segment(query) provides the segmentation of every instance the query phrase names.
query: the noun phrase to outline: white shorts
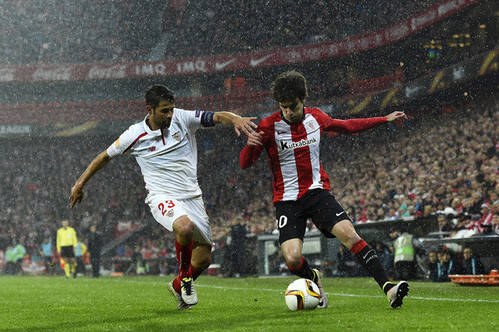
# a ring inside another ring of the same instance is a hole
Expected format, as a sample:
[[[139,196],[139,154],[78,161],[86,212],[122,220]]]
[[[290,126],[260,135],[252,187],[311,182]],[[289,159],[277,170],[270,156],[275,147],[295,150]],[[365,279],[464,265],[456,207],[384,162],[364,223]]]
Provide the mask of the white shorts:
[[[183,199],[177,200],[168,195],[162,194],[157,194],[155,195],[149,195],[146,200],[146,202],[149,206],[155,220],[168,230],[173,232],[173,224],[175,220],[182,216],[188,216],[195,226],[193,235],[195,243],[207,244],[212,245],[211,234],[211,229],[208,216],[205,210],[204,203],[201,197],[189,199]]]

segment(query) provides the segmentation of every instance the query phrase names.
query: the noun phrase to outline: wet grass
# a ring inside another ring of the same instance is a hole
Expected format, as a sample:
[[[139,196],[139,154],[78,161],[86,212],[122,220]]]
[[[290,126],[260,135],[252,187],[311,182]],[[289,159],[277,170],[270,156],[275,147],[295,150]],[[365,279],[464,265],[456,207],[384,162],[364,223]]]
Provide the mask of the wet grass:
[[[325,290],[329,293],[330,308],[305,312],[290,312],[285,305],[283,291],[294,278],[223,278],[203,276],[196,281],[199,304],[187,311],[178,311],[165,285],[172,277],[79,278],[66,280],[62,277],[11,277],[1,276],[0,281],[0,331],[286,331],[436,331],[488,331],[499,330],[499,287],[465,287],[452,284],[443,284],[412,282],[410,295],[401,309],[392,310],[383,294],[372,280],[363,278],[347,279],[326,278],[323,282]]]

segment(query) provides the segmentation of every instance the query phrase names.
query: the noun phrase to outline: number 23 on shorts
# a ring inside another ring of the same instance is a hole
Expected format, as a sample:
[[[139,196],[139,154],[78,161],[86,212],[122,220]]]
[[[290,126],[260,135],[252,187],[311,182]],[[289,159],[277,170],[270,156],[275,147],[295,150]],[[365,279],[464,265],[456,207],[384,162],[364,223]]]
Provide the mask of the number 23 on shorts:
[[[168,209],[173,209],[171,208],[175,207],[175,203],[171,200],[166,200],[163,204],[163,202],[158,204],[158,208],[161,212],[163,216],[169,212]]]

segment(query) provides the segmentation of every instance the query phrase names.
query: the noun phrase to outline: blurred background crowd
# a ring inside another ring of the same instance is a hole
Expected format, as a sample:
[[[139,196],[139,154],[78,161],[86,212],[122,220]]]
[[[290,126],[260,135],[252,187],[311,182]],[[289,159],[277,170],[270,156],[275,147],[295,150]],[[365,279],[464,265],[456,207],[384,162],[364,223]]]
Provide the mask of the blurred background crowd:
[[[54,130],[85,118],[86,102],[110,130],[91,134],[57,135],[0,135],[2,181],[0,185],[0,269],[13,262],[8,273],[23,272],[21,266],[50,256],[53,264],[57,259],[53,248],[44,253],[42,243],[55,241],[55,234],[62,219],[69,219],[84,244],[88,240],[90,225],[96,225],[103,238],[103,254],[114,259],[113,269],[128,273],[169,273],[175,270],[173,236],[154,222],[144,201],[146,193],[138,165],[129,157],[122,157],[92,179],[81,206],[71,210],[68,206],[70,187],[92,158],[114,141],[122,128],[144,117],[142,109],[130,115],[130,105],[136,105],[147,85],[165,80],[179,96],[177,107],[196,108],[195,100],[229,100],[228,105],[261,118],[278,109],[269,96],[269,82],[281,71],[295,69],[302,71],[310,82],[308,105],[318,106],[336,118],[364,117],[385,115],[394,109],[363,111],[359,106],[379,91],[394,91],[428,74],[431,88],[426,96],[392,108],[405,111],[411,118],[402,125],[390,124],[356,135],[326,135],[321,151],[323,166],[330,178],[334,194],[357,224],[434,216],[441,238],[496,235],[499,231],[498,137],[499,103],[497,96],[497,45],[499,8],[496,2],[484,0],[470,6],[394,44],[333,58],[281,66],[169,77],[114,80],[110,79],[60,82],[0,82],[0,126],[38,122]],[[0,69],[38,65],[120,62],[125,63],[224,55],[325,43],[386,29],[443,1],[432,0],[395,2],[383,0],[343,1],[315,1],[311,7],[306,1],[223,1],[155,0],[150,1],[98,0],[69,1],[41,0],[25,1],[5,0],[0,3],[0,41]],[[272,179],[265,154],[250,170],[240,170],[238,156],[245,143],[228,128],[198,130],[199,161],[198,175],[213,232],[215,255],[237,260],[230,252],[241,234],[248,238],[276,233],[272,200]],[[474,82],[454,86],[439,73],[448,66],[462,63],[491,51],[479,68],[481,77],[472,94]],[[422,250],[425,261],[418,277],[444,280],[430,271],[430,264],[464,258],[464,249],[442,246]],[[362,275],[340,248],[333,275]],[[70,101],[75,115],[65,113],[65,118],[50,118],[56,104]],[[373,245],[393,263],[393,237]],[[23,116],[23,105],[28,105],[35,117]],[[255,242],[249,241],[243,250],[254,250]],[[239,272],[227,267],[225,273],[232,275]],[[488,65],[495,74],[484,75]],[[453,265],[464,269],[465,262]],[[310,222],[308,231],[316,231]]]
[[[16,64],[43,63],[76,63],[144,60],[148,53],[161,38],[163,34],[171,34],[173,46],[164,53],[168,57],[186,57],[215,54],[222,54],[266,48],[308,44],[329,40],[341,39],[368,31],[385,28],[438,2],[436,0],[410,1],[399,4],[381,0],[372,1],[318,1],[309,9],[310,3],[305,1],[233,1],[229,5],[224,1],[152,0],[145,7],[140,0],[82,0],[77,7],[71,0],[41,0],[23,1],[5,0],[0,8],[2,19],[0,26],[3,49],[1,63]],[[305,8],[307,15],[301,15]]]
[[[324,168],[330,177],[333,192],[346,208],[355,224],[422,216],[439,215],[439,229],[449,234],[465,230],[467,235],[499,232],[499,198],[497,145],[499,106],[496,100],[486,100],[450,110],[423,110],[402,126],[394,125],[383,127],[354,136],[327,136],[322,153]],[[36,254],[44,238],[53,237],[63,218],[71,217],[79,234],[84,235],[91,224],[97,224],[109,242],[125,232],[151,223],[150,213],[144,201],[146,193],[140,171],[132,157],[125,157],[112,161],[112,166],[97,175],[87,187],[86,196],[79,209],[67,209],[70,186],[92,158],[114,141],[114,137],[98,136],[94,137],[9,139],[2,143],[2,154],[10,156],[0,161],[5,176],[0,187],[4,197],[0,201],[0,235],[23,244],[31,254]],[[238,155],[245,142],[234,134],[230,128],[198,130],[199,154],[198,177],[212,225],[214,239],[221,244],[234,224],[243,224],[249,234],[257,235],[277,233],[272,201],[272,177],[267,168],[267,157],[263,154],[257,164],[248,170],[240,170]],[[157,225],[153,232],[162,235],[151,239],[140,237],[135,245],[143,252],[150,250],[152,254],[166,250],[172,254],[171,242],[162,236],[167,234]],[[130,255],[134,248],[120,248],[118,255]]]

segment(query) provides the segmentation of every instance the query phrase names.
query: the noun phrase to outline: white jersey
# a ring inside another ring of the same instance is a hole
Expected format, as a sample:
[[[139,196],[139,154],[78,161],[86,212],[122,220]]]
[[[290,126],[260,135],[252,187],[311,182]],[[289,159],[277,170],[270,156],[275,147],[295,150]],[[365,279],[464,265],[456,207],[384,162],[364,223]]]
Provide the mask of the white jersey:
[[[155,194],[166,194],[179,199],[185,199],[201,196],[201,191],[197,178],[197,148],[195,132],[201,125],[206,126],[213,125],[213,112],[191,111],[175,108],[169,128],[155,130],[151,130],[146,122],[147,116],[144,120],[129,127],[107,150],[108,155],[112,158],[120,154],[131,153],[136,159],[140,167],[148,193],[148,197]]]

